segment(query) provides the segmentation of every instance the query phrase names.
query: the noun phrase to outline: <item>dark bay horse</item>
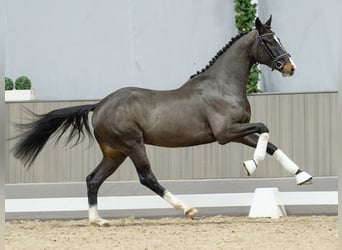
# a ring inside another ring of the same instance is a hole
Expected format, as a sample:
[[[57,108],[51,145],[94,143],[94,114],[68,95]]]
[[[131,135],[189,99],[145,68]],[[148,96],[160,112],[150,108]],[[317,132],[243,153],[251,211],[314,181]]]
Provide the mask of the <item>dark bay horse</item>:
[[[296,177],[297,184],[309,183],[312,177],[307,173],[303,171],[280,150],[273,144],[268,142],[269,130],[263,123],[250,123],[251,112],[250,107],[246,94],[246,86],[251,66],[256,63],[268,65],[272,70],[280,71],[284,77],[294,75],[295,65],[275,34],[271,29],[271,18],[264,24],[257,18],[255,22],[255,28],[247,32],[240,34],[231,40],[213,59],[206,68],[194,75],[183,85],[177,89],[165,91],[158,91],[131,87],[121,89],[111,94],[96,104],[71,107],[54,110],[46,114],[38,115],[32,123],[22,125],[24,132],[17,137],[21,138],[13,149],[14,156],[19,159],[27,166],[31,165],[50,137],[55,136],[59,139],[65,132],[69,131],[68,142],[76,138],[76,142],[83,138],[84,132],[92,135],[88,119],[88,114],[93,111],[92,124],[94,129],[93,133],[103,153],[103,159],[95,169],[86,177],[89,207],[89,219],[91,224],[105,225],[109,223],[100,217],[97,210],[97,194],[100,186],[121,164],[129,156],[136,168],[141,183],[149,188],[168,202],[177,209],[182,209],[187,216],[192,216],[197,213],[197,209],[185,204],[160,184],[153,173],[145,149],[145,144],[167,147],[183,147],[216,142],[223,144],[231,142],[237,142],[256,148],[252,160],[243,162],[249,176],[253,174],[259,162],[264,159],[266,152],[270,155],[274,156],[287,171]]]

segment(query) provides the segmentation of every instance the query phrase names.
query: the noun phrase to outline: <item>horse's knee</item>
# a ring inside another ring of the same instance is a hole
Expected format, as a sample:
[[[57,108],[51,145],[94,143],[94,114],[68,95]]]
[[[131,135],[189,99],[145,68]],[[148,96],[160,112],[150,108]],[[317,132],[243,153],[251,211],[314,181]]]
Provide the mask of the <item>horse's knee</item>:
[[[256,123],[256,127],[258,128],[258,133],[260,134],[265,133],[269,133],[269,129],[268,128],[265,124],[261,123]]]

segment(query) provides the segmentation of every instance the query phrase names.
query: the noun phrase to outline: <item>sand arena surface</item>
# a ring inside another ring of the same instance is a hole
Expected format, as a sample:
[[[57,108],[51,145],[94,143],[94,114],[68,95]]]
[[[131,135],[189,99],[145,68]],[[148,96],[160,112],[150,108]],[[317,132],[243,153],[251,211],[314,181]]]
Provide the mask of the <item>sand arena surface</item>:
[[[185,218],[161,218],[155,219],[133,218],[133,217],[110,220],[111,227],[100,227],[90,226],[87,220],[63,221],[7,221],[5,239],[7,250],[14,249],[122,249],[240,249],[311,249],[323,249],[327,250],[338,249],[338,239],[337,216],[317,216],[299,217],[293,216],[277,219],[257,219],[242,217],[213,216],[215,217],[201,217],[193,220]]]

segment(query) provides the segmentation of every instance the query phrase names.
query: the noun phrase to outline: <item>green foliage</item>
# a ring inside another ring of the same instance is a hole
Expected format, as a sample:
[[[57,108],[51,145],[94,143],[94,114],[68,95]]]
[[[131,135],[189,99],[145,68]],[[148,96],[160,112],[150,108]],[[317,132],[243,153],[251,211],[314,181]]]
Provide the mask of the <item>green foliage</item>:
[[[5,77],[5,90],[13,90],[14,88],[14,84],[12,79]]]
[[[22,77],[18,77],[15,82],[15,89],[20,90],[26,90],[31,89],[31,82],[29,78],[25,76],[20,76]]]
[[[253,28],[254,26],[254,21],[256,17],[257,8],[257,4],[253,4],[252,5],[251,0],[234,0],[235,7],[234,8],[236,12],[235,21],[236,28],[237,28],[239,32],[244,32],[249,30]],[[262,91],[257,86],[259,79],[259,75],[261,72],[257,67],[256,65],[253,65],[251,69],[250,74],[247,85],[247,93],[257,93]]]
[[[256,65],[253,65],[250,71],[250,73],[247,86],[246,92],[250,94],[251,93],[258,93],[263,92],[258,88],[257,84],[259,80],[259,75],[261,72]]]
[[[257,4],[253,4],[252,5],[251,0],[234,0],[235,7],[234,8],[236,12],[235,21],[236,26],[239,32],[244,32],[254,27],[254,21],[256,16],[257,8]]]

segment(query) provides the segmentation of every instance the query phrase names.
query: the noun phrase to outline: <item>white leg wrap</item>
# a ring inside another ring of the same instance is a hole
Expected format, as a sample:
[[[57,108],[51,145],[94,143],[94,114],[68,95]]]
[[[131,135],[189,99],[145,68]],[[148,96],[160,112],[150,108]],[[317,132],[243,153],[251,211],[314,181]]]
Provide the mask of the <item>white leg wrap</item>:
[[[108,221],[101,218],[98,213],[97,207],[96,205],[94,206],[90,206],[89,209],[89,220],[90,224],[101,226],[109,226],[109,222]]]
[[[260,134],[255,151],[253,157],[253,158],[257,165],[258,164],[262,161],[264,160],[266,153],[267,146],[269,138],[269,133],[263,133],[261,134]]]
[[[188,216],[191,216],[197,213],[198,211],[197,209],[187,205],[180,200],[170,192],[166,190],[164,193],[163,198],[170,204],[175,208],[178,209],[182,209],[184,210],[184,214]]]
[[[295,175],[299,168],[288,156],[279,149],[277,149],[274,153],[273,155],[275,158],[281,165],[284,169],[290,173],[290,174]]]
[[[252,176],[255,171],[257,167],[256,162],[253,160],[246,160],[248,161],[244,161],[243,164],[244,167],[246,171],[248,176]]]
[[[244,161],[243,164],[248,176],[252,176],[256,169],[258,164],[262,161],[263,161],[266,155],[267,146],[269,137],[269,133],[261,133],[259,137],[256,148],[255,149],[253,157],[253,160]]]
[[[296,182],[298,185],[307,184],[312,184],[312,176],[306,172],[304,171],[301,172],[296,175]]]

